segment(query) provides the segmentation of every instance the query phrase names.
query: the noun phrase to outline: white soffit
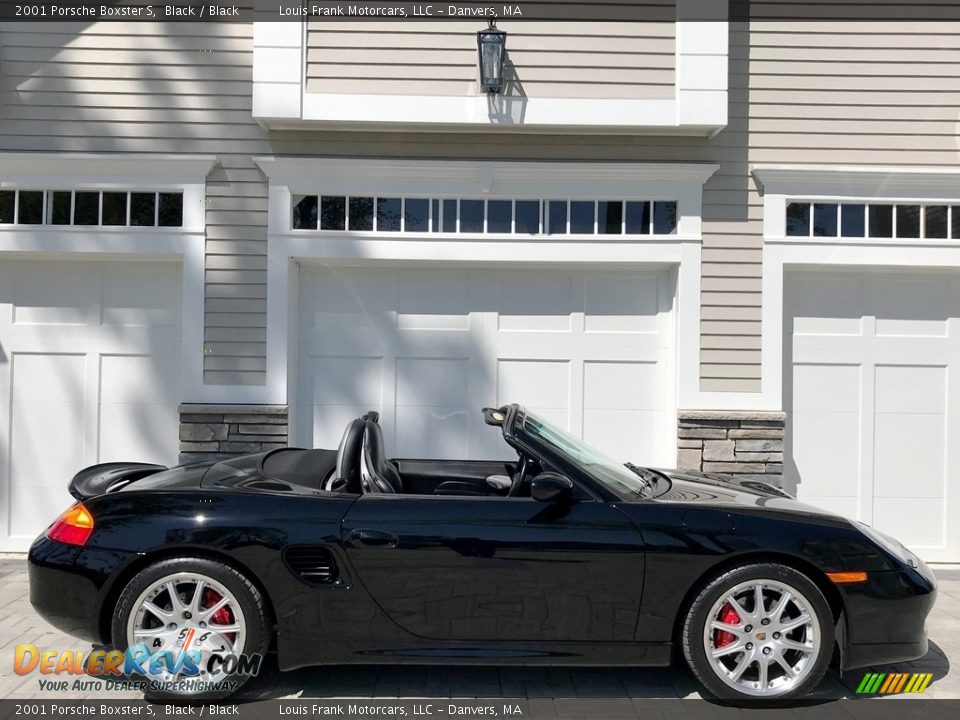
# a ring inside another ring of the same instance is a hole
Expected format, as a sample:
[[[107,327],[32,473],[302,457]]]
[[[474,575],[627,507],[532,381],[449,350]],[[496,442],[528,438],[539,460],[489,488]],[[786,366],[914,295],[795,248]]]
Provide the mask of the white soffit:
[[[913,167],[839,166],[813,165],[756,165],[750,171],[761,196],[814,197],[910,198],[960,199],[960,167],[935,168]]]

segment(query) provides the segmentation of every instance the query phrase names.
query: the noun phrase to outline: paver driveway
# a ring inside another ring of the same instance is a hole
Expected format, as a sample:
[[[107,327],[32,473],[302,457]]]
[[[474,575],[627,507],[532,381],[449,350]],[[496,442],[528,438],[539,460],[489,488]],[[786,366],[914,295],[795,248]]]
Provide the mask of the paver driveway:
[[[248,698],[296,697],[341,698],[525,698],[539,701],[554,698],[604,698],[619,699],[700,697],[696,685],[683,667],[632,669],[583,668],[496,668],[453,666],[366,667],[360,666],[309,668],[280,674],[272,665],[241,692]],[[0,698],[84,699],[94,696],[83,693],[44,694],[39,691],[36,673],[20,677],[12,672],[14,647],[19,643],[32,643],[41,649],[86,650],[90,647],[52,628],[33,611],[29,603],[24,559],[16,556],[0,556],[0,691]],[[960,698],[960,570],[940,570],[937,574],[940,579],[938,601],[928,621],[931,651],[918,661],[878,669],[885,672],[931,672],[934,678],[923,698]],[[815,694],[822,699],[850,697],[866,670],[860,670],[840,678],[828,676]],[[138,698],[136,693],[114,693],[109,698]]]

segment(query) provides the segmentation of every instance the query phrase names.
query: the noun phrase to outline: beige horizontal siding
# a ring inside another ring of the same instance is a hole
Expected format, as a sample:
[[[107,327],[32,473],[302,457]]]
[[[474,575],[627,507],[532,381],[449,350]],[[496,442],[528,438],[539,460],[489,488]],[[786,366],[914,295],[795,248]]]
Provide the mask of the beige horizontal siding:
[[[675,96],[675,25],[671,23],[557,22],[501,22],[497,25],[508,32],[507,94],[531,97],[637,98],[669,98]],[[477,95],[477,60],[476,31],[483,26],[475,21],[413,22],[314,22],[308,24],[307,91],[317,93],[393,94],[468,96]]]

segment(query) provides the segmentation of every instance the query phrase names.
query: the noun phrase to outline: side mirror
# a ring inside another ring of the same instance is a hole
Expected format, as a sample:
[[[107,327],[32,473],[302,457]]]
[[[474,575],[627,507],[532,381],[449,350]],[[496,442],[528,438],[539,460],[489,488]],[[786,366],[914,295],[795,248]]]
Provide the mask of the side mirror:
[[[545,472],[534,477],[531,482],[531,497],[537,501],[546,502],[557,502],[572,499],[574,485],[570,479],[557,473]]]

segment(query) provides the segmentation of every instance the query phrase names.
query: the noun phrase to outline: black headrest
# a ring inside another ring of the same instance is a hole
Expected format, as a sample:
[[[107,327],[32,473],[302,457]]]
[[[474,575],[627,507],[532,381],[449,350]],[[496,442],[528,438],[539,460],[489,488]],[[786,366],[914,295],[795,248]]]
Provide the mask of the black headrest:
[[[376,422],[366,421],[363,444],[363,457],[362,486],[364,492],[394,493],[403,493],[402,481],[398,471],[386,457],[382,430]]]
[[[335,473],[337,478],[341,479],[344,483],[343,487],[346,492],[360,493],[360,466],[364,432],[366,421],[362,418],[357,418],[347,425],[338,449]]]

